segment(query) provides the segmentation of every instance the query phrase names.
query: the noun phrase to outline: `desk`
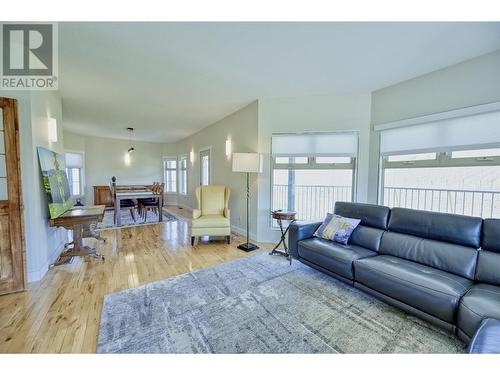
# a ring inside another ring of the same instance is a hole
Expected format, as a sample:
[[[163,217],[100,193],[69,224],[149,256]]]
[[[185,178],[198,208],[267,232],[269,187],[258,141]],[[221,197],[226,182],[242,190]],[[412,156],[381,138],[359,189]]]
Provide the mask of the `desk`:
[[[77,256],[89,256],[104,260],[103,256],[97,253],[95,248],[83,245],[83,240],[82,236],[84,228],[95,222],[102,221],[104,214],[105,206],[101,205],[97,206],[90,206],[74,207],[58,217],[50,220],[50,226],[55,227],[63,227],[73,231],[73,247],[61,254],[56,262],[49,267],[51,267],[66,263],[67,259]]]
[[[120,206],[120,201],[123,199],[130,199],[151,198],[159,198],[159,222],[162,222],[163,195],[155,193],[151,191],[145,190],[140,191],[138,190],[134,190],[132,191],[117,191],[116,193],[114,211],[115,209],[115,225],[120,227],[121,223]]]

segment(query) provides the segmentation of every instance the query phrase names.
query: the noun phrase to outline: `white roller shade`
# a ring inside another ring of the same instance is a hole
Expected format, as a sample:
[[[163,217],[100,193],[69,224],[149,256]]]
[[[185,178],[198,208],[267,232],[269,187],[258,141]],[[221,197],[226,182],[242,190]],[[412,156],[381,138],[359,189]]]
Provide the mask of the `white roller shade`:
[[[68,168],[83,168],[83,155],[78,153],[67,153],[65,154],[66,166]]]
[[[350,132],[341,132],[337,133],[322,133],[298,134],[272,135],[272,154],[276,156],[345,156],[356,157],[358,146],[358,134]]]
[[[459,149],[476,148],[483,148],[491,146],[497,146],[500,142],[500,112],[492,112],[483,114],[437,121],[423,124],[391,129],[381,131],[381,141],[380,150],[382,155],[389,155],[427,152],[432,151],[440,152]]]

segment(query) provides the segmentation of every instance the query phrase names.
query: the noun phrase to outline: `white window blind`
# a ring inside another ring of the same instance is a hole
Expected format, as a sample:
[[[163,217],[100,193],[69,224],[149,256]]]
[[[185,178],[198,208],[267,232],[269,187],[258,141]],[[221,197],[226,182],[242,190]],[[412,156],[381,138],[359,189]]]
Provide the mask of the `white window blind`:
[[[77,153],[67,153],[65,154],[66,164],[66,168],[83,168],[83,154]]]
[[[460,149],[485,148],[500,143],[500,111],[457,118],[447,119],[428,123],[384,130],[381,131],[381,138],[380,151],[382,155],[390,155],[414,153],[421,153],[431,151],[442,152]]]
[[[281,134],[272,136],[272,152],[273,156],[345,156],[356,157],[358,146],[358,134],[351,132],[341,132],[337,133],[321,133],[299,134]]]

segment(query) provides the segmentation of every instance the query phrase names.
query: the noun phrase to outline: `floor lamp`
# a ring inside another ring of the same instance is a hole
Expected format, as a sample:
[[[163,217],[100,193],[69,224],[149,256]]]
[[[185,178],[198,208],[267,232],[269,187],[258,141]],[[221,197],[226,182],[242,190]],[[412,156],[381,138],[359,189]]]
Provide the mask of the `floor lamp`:
[[[251,251],[255,250],[259,248],[258,246],[249,242],[249,199],[250,195],[249,176],[250,173],[261,173],[262,169],[261,156],[257,153],[233,153],[232,158],[232,172],[242,172],[246,173],[247,184],[246,199],[247,199],[246,206],[246,243],[239,245],[238,248],[245,251]]]

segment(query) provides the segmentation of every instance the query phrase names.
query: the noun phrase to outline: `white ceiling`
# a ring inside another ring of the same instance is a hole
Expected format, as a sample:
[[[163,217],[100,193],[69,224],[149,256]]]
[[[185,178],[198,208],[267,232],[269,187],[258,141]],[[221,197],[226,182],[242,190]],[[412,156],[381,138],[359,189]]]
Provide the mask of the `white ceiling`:
[[[127,126],[136,128],[134,139],[158,142],[174,142],[198,131],[258,98],[321,95],[374,90],[439,69],[500,48],[500,23],[59,23],[59,61],[60,89],[63,100],[65,128],[81,134],[128,139]]]

